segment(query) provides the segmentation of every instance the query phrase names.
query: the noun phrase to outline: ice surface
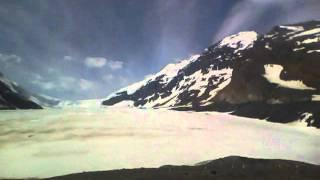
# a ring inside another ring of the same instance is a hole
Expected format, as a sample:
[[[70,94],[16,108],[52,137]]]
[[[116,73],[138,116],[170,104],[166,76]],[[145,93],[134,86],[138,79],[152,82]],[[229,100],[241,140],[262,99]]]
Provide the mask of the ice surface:
[[[276,158],[296,160],[320,164],[320,133],[319,129],[281,124],[276,124],[258,120],[238,117],[223,113],[205,112],[201,113],[191,112],[181,112],[162,109],[154,110],[130,108],[110,107],[108,108],[79,108],[9,111],[2,111],[0,115],[0,178],[9,177],[19,178],[24,177],[45,177],[77,172],[142,167],[156,167],[167,164],[178,165],[195,163],[231,155],[237,155],[264,158]]]
[[[103,99],[90,99],[86,100],[70,101],[62,101],[55,107],[58,108],[98,108],[103,105],[102,104]]]

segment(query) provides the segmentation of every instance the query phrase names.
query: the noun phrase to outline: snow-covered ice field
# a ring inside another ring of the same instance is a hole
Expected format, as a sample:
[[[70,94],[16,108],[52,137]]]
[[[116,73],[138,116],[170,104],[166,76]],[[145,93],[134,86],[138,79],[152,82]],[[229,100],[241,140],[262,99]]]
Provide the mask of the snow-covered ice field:
[[[288,159],[320,164],[320,130],[313,128],[302,127],[293,125],[276,124],[258,120],[238,117],[223,113],[209,112],[211,113],[182,112],[166,110],[148,110],[119,107],[109,108],[79,108],[14,111],[1,111],[0,118],[0,178],[9,177],[19,178],[24,177],[46,177],[78,172],[143,167],[157,167],[168,164],[175,165],[190,164],[231,155],[237,155],[264,158],[275,158]]]

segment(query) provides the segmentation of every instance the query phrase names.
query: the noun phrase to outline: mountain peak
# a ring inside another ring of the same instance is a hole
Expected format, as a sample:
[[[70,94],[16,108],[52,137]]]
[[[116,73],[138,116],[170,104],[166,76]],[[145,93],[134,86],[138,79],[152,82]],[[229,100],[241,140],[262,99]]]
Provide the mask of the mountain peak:
[[[219,47],[229,47],[234,49],[238,49],[236,51],[242,50],[253,47],[253,43],[258,39],[258,33],[257,33],[254,31],[243,31],[245,32],[240,32],[236,34],[229,36],[225,38],[219,43]]]
[[[264,119],[269,121],[286,123],[298,120],[306,122],[308,126],[320,127],[320,101],[316,97],[320,96],[319,68],[320,48],[320,23],[314,22],[308,22],[291,25],[278,26],[269,32],[261,36],[253,31],[240,32],[225,38],[208,48],[201,54],[175,64],[169,64],[158,73],[151,77],[135,84],[132,92],[130,86],[109,97],[104,101],[102,105],[112,105],[126,101],[131,101],[135,107],[169,108],[200,111],[205,110],[231,112],[236,115]],[[304,113],[309,113],[308,118],[304,117]]]

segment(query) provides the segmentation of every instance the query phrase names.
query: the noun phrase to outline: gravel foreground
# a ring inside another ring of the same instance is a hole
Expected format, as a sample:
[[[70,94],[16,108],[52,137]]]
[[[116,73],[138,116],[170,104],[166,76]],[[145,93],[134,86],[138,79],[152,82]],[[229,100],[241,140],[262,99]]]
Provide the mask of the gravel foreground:
[[[158,168],[150,168],[128,169],[106,171],[86,172],[42,179],[45,180],[150,180],[148,179],[157,180],[166,180],[171,179],[178,180],[182,179],[199,180],[205,180],[209,179],[216,180],[288,180],[320,180],[320,166],[296,161],[272,159],[256,159],[237,156],[231,156],[223,158],[200,163],[193,166],[171,166],[169,165]]]

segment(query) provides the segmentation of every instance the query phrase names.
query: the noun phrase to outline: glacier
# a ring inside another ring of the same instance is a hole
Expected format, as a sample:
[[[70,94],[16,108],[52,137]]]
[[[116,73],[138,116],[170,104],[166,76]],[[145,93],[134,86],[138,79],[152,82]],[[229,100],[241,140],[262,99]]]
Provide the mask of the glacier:
[[[86,171],[110,170],[114,169],[148,167],[157,167],[168,164],[177,165],[191,165],[198,162],[233,155],[261,158],[267,158],[288,159],[320,164],[319,145],[320,133],[318,129],[290,124],[279,124],[253,119],[234,116],[227,113],[209,112],[182,112],[163,109],[146,109],[132,108],[125,106],[111,107],[97,107],[93,105],[88,107],[77,106],[59,109],[1,111],[0,117],[0,178],[48,177]]]

